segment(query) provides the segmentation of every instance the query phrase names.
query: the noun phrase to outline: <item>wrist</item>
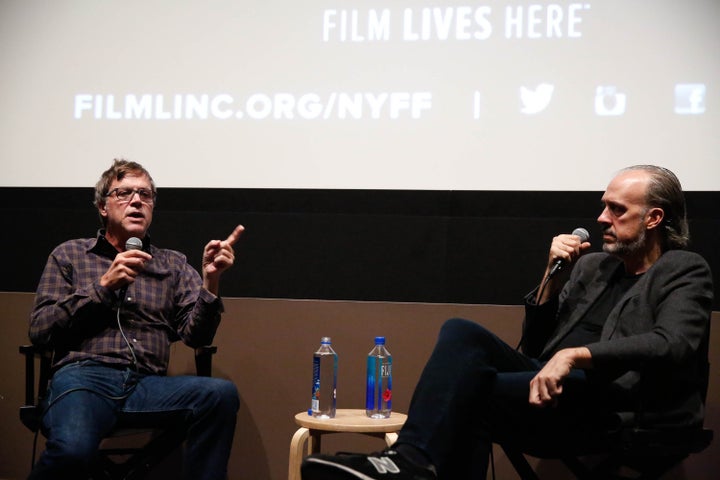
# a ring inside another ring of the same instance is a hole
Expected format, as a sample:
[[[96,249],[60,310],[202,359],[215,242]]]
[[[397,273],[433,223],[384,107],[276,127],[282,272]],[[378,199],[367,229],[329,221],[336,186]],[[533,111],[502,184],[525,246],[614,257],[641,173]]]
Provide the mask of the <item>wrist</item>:
[[[592,367],[592,356],[588,348],[583,346],[583,347],[568,348],[561,351],[567,359],[573,368],[579,368],[583,369]]]
[[[219,290],[219,279],[214,276],[206,275],[203,279],[203,288],[205,289],[217,297]]]

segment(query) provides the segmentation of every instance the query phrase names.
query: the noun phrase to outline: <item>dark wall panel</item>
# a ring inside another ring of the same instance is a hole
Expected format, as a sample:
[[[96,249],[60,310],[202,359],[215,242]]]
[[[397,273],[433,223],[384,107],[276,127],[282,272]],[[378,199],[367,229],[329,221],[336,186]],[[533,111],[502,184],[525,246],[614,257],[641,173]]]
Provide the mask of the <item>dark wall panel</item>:
[[[211,238],[224,238],[238,222],[248,228],[237,246],[237,265],[225,274],[222,289],[223,296],[243,297],[290,298],[508,304],[520,304],[523,295],[539,281],[552,236],[582,226],[590,230],[594,249],[601,246],[595,219],[599,213],[601,192],[467,192],[395,191],[178,189],[161,189],[150,236],[157,245],[183,251],[194,266],[199,267],[202,248]],[[66,239],[93,235],[99,225],[90,188],[0,188],[0,210],[7,228],[0,240],[3,273],[0,277],[0,291],[33,292],[46,259],[53,247]],[[720,269],[720,228],[720,192],[688,192],[687,197],[691,220],[692,248],[705,256],[716,274]],[[720,293],[716,284],[715,310],[720,304]]]

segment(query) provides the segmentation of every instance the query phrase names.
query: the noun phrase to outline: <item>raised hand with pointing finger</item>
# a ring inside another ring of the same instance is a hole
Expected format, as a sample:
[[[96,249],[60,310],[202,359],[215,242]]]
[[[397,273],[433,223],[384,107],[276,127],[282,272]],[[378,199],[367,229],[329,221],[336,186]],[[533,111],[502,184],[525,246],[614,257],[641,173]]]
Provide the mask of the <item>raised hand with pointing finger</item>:
[[[235,257],[234,253],[233,246],[242,234],[245,228],[239,224],[225,240],[211,240],[204,248],[202,263],[203,281],[204,288],[217,296],[219,287],[219,280],[221,273],[233,265]]]

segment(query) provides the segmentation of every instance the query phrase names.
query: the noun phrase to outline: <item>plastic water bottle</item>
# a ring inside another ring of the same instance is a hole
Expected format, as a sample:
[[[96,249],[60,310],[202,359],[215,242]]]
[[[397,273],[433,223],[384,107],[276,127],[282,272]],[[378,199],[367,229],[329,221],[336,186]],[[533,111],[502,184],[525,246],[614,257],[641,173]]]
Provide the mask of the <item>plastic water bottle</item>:
[[[333,418],[336,413],[336,397],[338,358],[336,353],[331,346],[331,341],[330,337],[322,337],[320,346],[313,356],[313,379],[312,390],[311,411],[312,417],[323,418]]]
[[[369,354],[367,358],[366,408],[366,413],[368,417],[375,418],[386,418],[390,417],[392,406],[392,356],[385,347],[385,337],[375,337],[375,346]]]

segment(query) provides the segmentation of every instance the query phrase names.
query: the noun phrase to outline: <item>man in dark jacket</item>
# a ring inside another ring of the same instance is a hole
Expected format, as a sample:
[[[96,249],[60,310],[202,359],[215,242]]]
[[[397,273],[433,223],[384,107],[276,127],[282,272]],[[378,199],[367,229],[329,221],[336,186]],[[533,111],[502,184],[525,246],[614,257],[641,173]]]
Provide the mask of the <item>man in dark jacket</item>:
[[[603,235],[603,253],[587,253],[590,243],[580,235],[559,235],[552,240],[545,273],[539,287],[527,296],[521,353],[478,324],[462,319],[449,320],[442,328],[434,350],[417,384],[406,422],[394,447],[376,455],[310,455],[303,463],[303,480],[348,479],[386,479],[403,480],[485,478],[492,442],[512,441],[516,445],[589,452],[604,446],[598,443],[611,415],[636,412],[642,404],[642,424],[664,426],[698,426],[702,424],[704,394],[707,384],[707,347],[713,290],[710,268],[700,256],[684,250],[688,241],[685,201],[680,183],[672,172],[660,167],[644,165],[625,168],[612,180],[602,198],[603,210],[598,219]]]

